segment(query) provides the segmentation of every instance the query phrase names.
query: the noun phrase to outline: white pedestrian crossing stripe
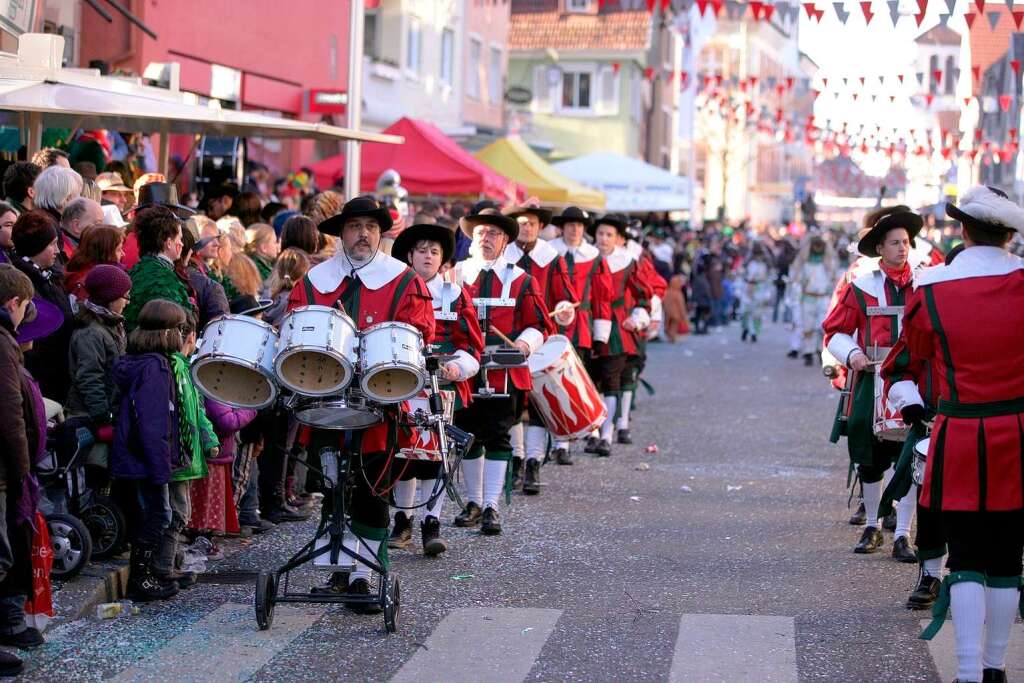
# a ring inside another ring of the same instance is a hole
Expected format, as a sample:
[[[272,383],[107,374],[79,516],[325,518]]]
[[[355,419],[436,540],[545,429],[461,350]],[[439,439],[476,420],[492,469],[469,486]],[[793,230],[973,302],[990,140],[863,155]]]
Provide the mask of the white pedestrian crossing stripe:
[[[244,681],[270,662],[272,658],[324,614],[323,610],[288,606],[276,606],[273,628],[267,631],[259,631],[254,620],[252,604],[224,604],[208,614],[185,631],[170,640],[160,649],[138,664],[121,672],[111,680],[121,682],[149,680],[155,681],[168,680],[168,672],[172,672],[175,683],[208,683],[212,681]]]
[[[940,631],[928,644],[928,648],[942,681],[951,681],[955,679],[957,674],[957,661],[955,649],[955,630],[951,619],[948,619]],[[1024,680],[1024,632],[1019,623],[1015,623],[1011,629],[1009,643],[1006,656],[1006,671],[1008,680]],[[922,630],[932,621],[924,619],[921,623]]]
[[[681,683],[685,681],[746,681],[766,683],[796,683],[797,673],[794,618],[778,616],[688,614],[681,618],[669,679],[670,683]]]
[[[391,683],[425,683],[442,680],[448,683],[515,683],[525,679],[558,621],[562,610],[529,608],[463,608],[453,610],[439,623],[425,643],[426,648],[418,650],[402,667],[393,679]]]

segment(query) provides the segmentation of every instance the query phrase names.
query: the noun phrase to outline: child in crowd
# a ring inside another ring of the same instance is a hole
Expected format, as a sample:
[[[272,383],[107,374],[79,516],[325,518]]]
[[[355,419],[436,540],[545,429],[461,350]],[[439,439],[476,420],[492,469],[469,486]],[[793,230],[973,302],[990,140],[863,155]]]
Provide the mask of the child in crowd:
[[[273,271],[267,281],[267,292],[274,303],[263,315],[264,321],[277,326],[287,309],[287,303],[288,297],[294,285],[301,281],[310,267],[310,262],[306,253],[297,247],[289,247],[280,253],[274,265]]]
[[[209,398],[205,398],[205,411],[221,444],[218,457],[207,459],[209,474],[206,478],[193,480],[191,484],[192,516],[188,526],[192,529],[219,534],[238,534],[240,530],[238,515],[232,484],[232,466],[236,456],[238,433],[256,417],[256,410],[232,407]]]

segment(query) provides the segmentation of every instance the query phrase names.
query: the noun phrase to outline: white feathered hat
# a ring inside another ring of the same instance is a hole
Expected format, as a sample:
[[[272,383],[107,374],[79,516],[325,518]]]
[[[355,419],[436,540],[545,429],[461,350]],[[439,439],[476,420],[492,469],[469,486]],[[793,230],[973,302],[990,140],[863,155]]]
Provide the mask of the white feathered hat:
[[[977,186],[964,194],[958,207],[951,204],[946,204],[946,215],[972,228],[988,231],[1001,231],[1012,230],[1024,235],[1024,209],[1009,199],[1003,191],[987,186]]]

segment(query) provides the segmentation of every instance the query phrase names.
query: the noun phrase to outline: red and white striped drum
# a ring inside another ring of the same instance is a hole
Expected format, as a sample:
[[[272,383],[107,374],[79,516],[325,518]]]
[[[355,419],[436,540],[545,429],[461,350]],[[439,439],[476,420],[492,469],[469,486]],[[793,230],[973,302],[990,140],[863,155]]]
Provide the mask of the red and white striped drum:
[[[894,409],[884,391],[884,383],[882,377],[876,374],[874,384],[873,432],[878,439],[888,441],[906,441],[910,428],[902,419],[900,412]]]
[[[538,410],[549,430],[555,438],[567,440],[582,438],[601,425],[607,417],[607,411],[601,396],[568,338],[562,335],[551,335],[540,348],[529,356],[528,360],[533,382],[530,397],[531,404]]]
[[[442,461],[442,455],[437,434],[434,430],[413,426],[407,424],[399,428],[399,450],[395,457],[413,460]],[[403,414],[412,414],[419,409],[429,413],[429,392],[425,389],[417,396],[402,402],[401,407]],[[455,401],[455,390],[440,390],[446,424],[451,423],[453,418]]]

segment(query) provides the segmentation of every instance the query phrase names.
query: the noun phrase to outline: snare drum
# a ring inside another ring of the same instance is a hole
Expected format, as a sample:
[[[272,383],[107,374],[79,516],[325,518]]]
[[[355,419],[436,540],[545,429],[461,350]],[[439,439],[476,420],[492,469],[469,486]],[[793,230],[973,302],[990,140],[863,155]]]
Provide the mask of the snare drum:
[[[560,335],[551,335],[543,345],[527,359],[531,371],[533,387],[530,392],[531,405],[535,406],[553,436],[558,439],[577,439],[589,434],[603,423],[607,416],[607,410],[601,396],[567,337]]]
[[[338,396],[299,398],[294,400],[292,406],[295,417],[300,423],[313,427],[331,430],[357,430],[369,428],[382,422],[382,416],[380,411],[368,405],[357,392],[350,391]]]
[[[911,429],[903,421],[899,412],[893,408],[884,392],[884,382],[881,376],[876,374],[874,378],[874,405],[872,422],[874,435],[879,439],[889,441],[905,441]]]
[[[917,442],[914,447],[914,457],[912,467],[912,481],[919,486],[923,485],[930,444],[930,437],[925,437]]]
[[[323,396],[336,395],[348,387],[352,380],[356,364],[357,333],[355,325],[348,316],[338,310],[325,306],[313,305],[294,309],[286,314],[281,320],[279,350],[274,364],[281,384],[298,394],[308,396]]]
[[[360,347],[361,389],[368,399],[384,404],[394,404],[415,397],[425,385],[425,371],[422,353],[423,345],[422,336],[418,329],[408,324],[396,322],[385,322],[364,329],[361,334]]]
[[[400,433],[399,440],[400,448],[395,457],[413,460],[441,461],[443,458],[437,433],[434,429],[430,429],[414,426],[409,426],[409,433]],[[414,414],[418,409],[430,414],[429,395],[428,391],[424,390],[417,396],[402,403],[402,413],[409,415]],[[450,390],[443,390],[439,392],[442,400],[443,412],[446,424],[451,424],[453,419],[455,400],[455,392]]]
[[[236,315],[224,315],[208,323],[199,342],[191,363],[191,373],[196,387],[205,395],[217,401],[235,407],[251,409],[260,409],[271,405],[277,397],[278,389],[274,371],[274,357],[279,337],[273,327],[252,317]]]

